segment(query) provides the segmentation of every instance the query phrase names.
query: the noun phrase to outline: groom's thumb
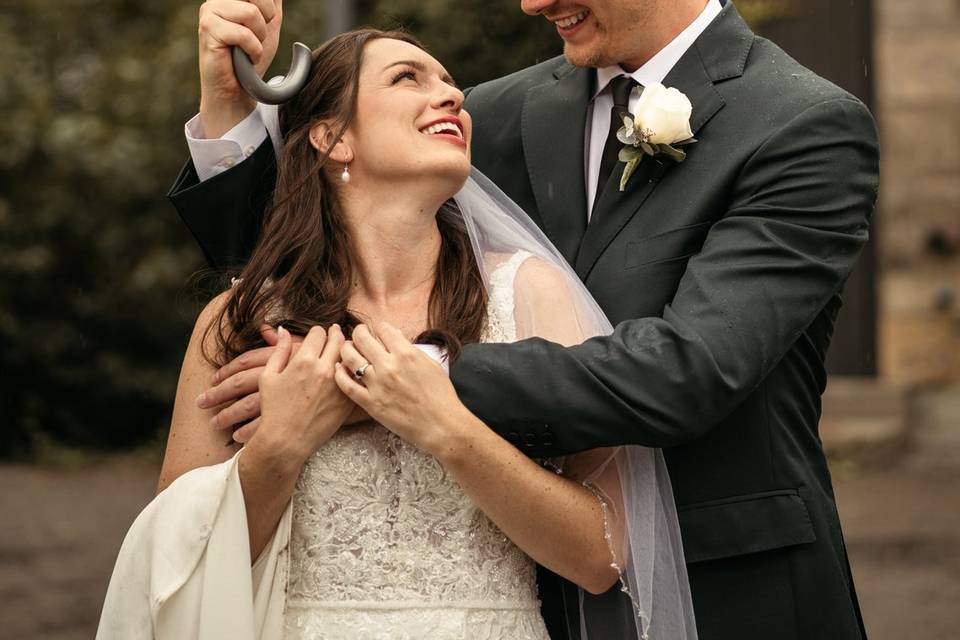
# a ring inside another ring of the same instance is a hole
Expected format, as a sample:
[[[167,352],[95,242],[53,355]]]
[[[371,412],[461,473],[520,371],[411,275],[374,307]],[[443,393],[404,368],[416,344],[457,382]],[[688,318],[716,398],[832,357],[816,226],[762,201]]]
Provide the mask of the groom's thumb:
[[[260,325],[260,334],[264,341],[270,346],[276,346],[278,342],[278,334],[275,328],[267,324]]]

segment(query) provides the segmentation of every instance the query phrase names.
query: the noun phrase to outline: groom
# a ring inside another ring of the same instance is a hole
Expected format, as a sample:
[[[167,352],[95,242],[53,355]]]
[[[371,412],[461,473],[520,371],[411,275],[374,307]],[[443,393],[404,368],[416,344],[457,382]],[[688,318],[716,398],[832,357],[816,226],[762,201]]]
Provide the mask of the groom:
[[[474,120],[473,162],[531,216],[564,254],[616,327],[615,333],[569,349],[537,339],[508,345],[468,345],[450,373],[463,402],[492,428],[530,456],[550,457],[590,448],[630,443],[663,447],[675,492],[699,632],[703,640],[857,639],[865,636],[827,468],[817,429],[826,374],[824,360],[841,302],[839,294],[864,244],[878,188],[878,148],[874,121],[860,101],[799,65],[772,43],[754,35],[728,0],[521,0],[523,11],[553,21],[564,41],[564,56],[474,87],[465,103]],[[207,135],[224,139],[204,141],[195,121],[187,126],[193,157],[171,190],[171,198],[214,266],[242,261],[254,242],[272,179],[273,151],[251,106],[205,95],[207,122],[218,122]],[[637,106],[631,87],[660,83],[686,94],[693,106],[690,126],[696,139],[680,164],[663,155],[644,158],[620,191],[623,170],[611,115]],[[571,585],[544,571],[539,579],[544,612],[553,639],[579,638],[577,594]],[[631,615],[626,598],[615,589],[589,602],[612,618]]]

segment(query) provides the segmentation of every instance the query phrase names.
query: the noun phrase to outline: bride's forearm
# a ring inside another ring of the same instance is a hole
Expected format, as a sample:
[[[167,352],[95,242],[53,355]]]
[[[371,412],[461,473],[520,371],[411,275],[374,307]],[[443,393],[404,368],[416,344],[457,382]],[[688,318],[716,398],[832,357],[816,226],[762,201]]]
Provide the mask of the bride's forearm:
[[[618,574],[613,567],[610,547],[605,536],[605,515],[597,496],[582,484],[543,468],[490,430],[478,419],[470,415],[474,423],[456,432],[435,455],[476,505],[521,549],[539,563],[593,593],[604,592],[617,581]]]
[[[278,524],[290,501],[303,463],[295,456],[278,447],[273,447],[262,438],[253,438],[245,447],[239,459],[239,473],[247,517],[250,544],[251,562],[255,561],[274,535]]]

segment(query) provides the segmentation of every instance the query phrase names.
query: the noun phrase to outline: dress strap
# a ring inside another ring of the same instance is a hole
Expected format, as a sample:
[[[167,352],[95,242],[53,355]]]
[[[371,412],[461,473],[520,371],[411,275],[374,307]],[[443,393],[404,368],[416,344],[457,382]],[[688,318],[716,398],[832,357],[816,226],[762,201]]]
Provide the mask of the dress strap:
[[[514,315],[514,286],[517,274],[521,265],[529,258],[534,256],[528,251],[517,251],[511,257],[492,269],[489,275],[489,286],[488,317],[489,329],[487,336],[489,340],[497,342],[512,342],[517,340],[516,321]]]
[[[507,260],[495,267],[490,273],[491,289],[498,288],[509,289],[511,296],[513,291],[513,285],[518,271],[523,262],[534,255],[527,251],[520,250],[515,253]]]

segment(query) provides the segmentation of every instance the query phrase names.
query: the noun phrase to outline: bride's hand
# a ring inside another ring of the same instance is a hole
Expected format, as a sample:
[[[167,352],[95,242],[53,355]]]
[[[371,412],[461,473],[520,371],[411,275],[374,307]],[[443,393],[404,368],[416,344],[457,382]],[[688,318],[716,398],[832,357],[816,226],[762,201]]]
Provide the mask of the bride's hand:
[[[377,326],[375,335],[367,325],[358,325],[353,332],[353,340],[346,342],[341,350],[341,363],[337,366],[335,380],[342,391],[376,421],[406,440],[427,451],[435,454],[449,443],[449,439],[461,425],[469,424],[465,417],[469,412],[459,399],[444,369],[429,356],[409,342],[398,329],[386,322]],[[368,363],[360,380],[354,374]]]
[[[355,405],[342,393],[333,379],[336,365],[344,342],[343,332],[334,324],[327,333],[318,325],[311,329],[297,352],[293,354],[291,334],[283,327],[278,331],[279,339],[276,349],[267,362],[259,381],[262,412],[260,424],[248,446],[267,446],[272,450],[285,452],[301,463],[340,428]]]

